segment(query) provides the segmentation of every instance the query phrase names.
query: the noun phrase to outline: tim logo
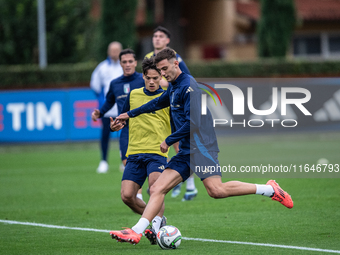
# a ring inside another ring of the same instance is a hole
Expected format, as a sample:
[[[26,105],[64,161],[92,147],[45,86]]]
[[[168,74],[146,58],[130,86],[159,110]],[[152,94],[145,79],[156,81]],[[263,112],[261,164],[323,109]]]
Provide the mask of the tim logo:
[[[211,93],[211,92],[204,88],[200,87],[200,89],[207,93],[205,94],[202,94],[202,106],[201,113],[202,115],[206,115],[207,113],[207,99],[207,94],[209,95],[213,100],[216,106],[217,106],[217,103],[214,97]],[[197,82],[200,84],[210,89],[217,97],[222,107],[222,101],[219,95],[215,89],[209,85],[201,82]]]

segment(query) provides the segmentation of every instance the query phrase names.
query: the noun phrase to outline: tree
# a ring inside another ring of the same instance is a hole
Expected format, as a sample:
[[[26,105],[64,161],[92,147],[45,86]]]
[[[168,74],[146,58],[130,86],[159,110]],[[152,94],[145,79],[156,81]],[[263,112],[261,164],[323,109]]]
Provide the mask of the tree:
[[[86,59],[91,45],[91,38],[88,34],[88,28],[92,26],[89,17],[90,1],[76,0],[55,0],[51,1],[45,0],[46,24],[47,51],[48,59],[48,63],[73,63]],[[32,64],[38,62],[38,46],[37,23],[37,0],[18,0],[14,1],[0,0],[0,64]]]
[[[99,56],[103,56],[107,51],[108,44],[113,41],[118,41],[123,44],[123,48],[134,48],[136,43],[136,34],[135,19],[137,4],[137,0],[127,0],[123,1],[119,0],[102,0],[102,14],[100,22],[100,27]]]
[[[260,20],[258,24],[257,32],[258,36],[258,53],[260,57],[285,57],[288,48],[290,43],[295,24],[295,13],[294,0],[261,0],[261,16]]]

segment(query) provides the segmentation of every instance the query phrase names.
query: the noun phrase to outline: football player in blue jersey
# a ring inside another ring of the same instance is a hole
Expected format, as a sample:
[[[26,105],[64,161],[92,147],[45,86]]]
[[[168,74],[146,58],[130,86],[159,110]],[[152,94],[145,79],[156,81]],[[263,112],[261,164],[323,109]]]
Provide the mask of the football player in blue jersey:
[[[156,181],[151,187],[151,195],[148,203],[138,223],[130,229],[126,229],[121,231],[111,231],[110,235],[115,239],[122,242],[129,242],[133,244],[137,244],[150,222],[157,214],[161,208],[166,194],[179,183],[186,179],[190,176],[192,170],[201,179],[209,195],[214,199],[253,194],[267,196],[289,208],[293,208],[293,202],[289,194],[282,189],[274,180],[270,180],[265,184],[260,185],[236,181],[231,181],[223,183],[221,179],[221,171],[207,171],[213,166],[219,166],[218,157],[219,150],[216,135],[213,126],[212,116],[208,108],[205,116],[201,114],[201,92],[195,79],[186,74],[181,71],[174,50],[167,48],[157,54],[155,58],[156,67],[161,70],[161,74],[170,82],[169,88],[159,97],[138,108],[129,111],[116,118],[122,121],[141,115],[139,114],[148,113],[171,106],[170,107],[170,113],[172,129],[172,134],[163,141],[160,146],[161,153],[167,152],[170,146],[175,142],[180,141],[180,150],[178,154],[173,157],[165,167],[165,169]],[[195,166],[201,166],[205,171],[196,171]]]
[[[127,152],[127,162],[122,179],[121,188],[121,197],[124,203],[130,207],[135,213],[142,214],[146,206],[145,202],[136,198],[137,192],[142,186],[148,176],[148,186],[151,187],[163,171],[167,162],[168,152],[161,152],[159,145],[163,140],[171,134],[170,118],[169,107],[163,109],[136,117],[129,120],[128,129],[129,127],[129,140]],[[161,96],[164,91],[160,86],[161,75],[152,59],[144,59],[142,64],[143,76],[145,83],[145,87],[133,90],[128,94],[122,111],[125,112],[139,107],[155,98]],[[159,212],[152,221],[152,227],[146,230],[145,236],[150,240],[151,244],[156,244],[156,235],[159,229],[166,224],[166,219],[163,215],[164,209],[164,203]],[[123,125],[111,118],[111,131],[118,131]]]
[[[166,48],[170,41],[171,34],[169,30],[161,26],[159,26],[153,30],[154,34],[153,33],[152,43],[155,50],[147,54],[146,54],[145,58],[154,57],[157,53]],[[194,177],[190,176],[186,182],[186,191],[182,200],[183,201],[189,201],[197,196],[198,191],[195,185]],[[190,75],[190,72],[185,63],[179,54],[176,52],[176,58],[179,63],[179,67],[181,70],[183,72]],[[173,188],[172,192],[171,197],[175,198],[180,194],[181,190],[182,182]],[[167,89],[168,85],[168,81],[163,77],[160,84],[163,89]],[[177,154],[179,149],[178,146],[178,143],[172,144]]]
[[[120,64],[123,70],[123,74],[117,78],[111,81],[108,93],[107,92],[105,104],[99,109],[95,109],[92,113],[92,118],[95,122],[98,118],[102,118],[107,111],[111,109],[114,104],[117,103],[118,110],[118,114],[121,113],[126,99],[129,93],[134,89],[144,87],[144,82],[143,75],[135,71],[137,64],[135,53],[132,49],[125,49],[120,52],[119,56]],[[122,162],[125,167],[127,156],[126,155],[128,144],[128,127],[122,129],[120,136],[119,143],[121,158]],[[143,198],[140,190],[137,196],[141,199]]]

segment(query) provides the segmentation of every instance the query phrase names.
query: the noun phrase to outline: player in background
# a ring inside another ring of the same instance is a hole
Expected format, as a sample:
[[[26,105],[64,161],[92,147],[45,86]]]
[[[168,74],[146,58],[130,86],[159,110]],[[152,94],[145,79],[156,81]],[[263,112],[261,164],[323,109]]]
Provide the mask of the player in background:
[[[123,75],[111,81],[109,90],[107,94],[105,104],[99,109],[95,109],[92,113],[92,118],[95,122],[98,118],[102,118],[107,111],[109,111],[115,103],[117,103],[118,113],[122,113],[123,106],[128,95],[133,89],[144,87],[144,82],[142,74],[135,71],[137,64],[135,53],[132,49],[125,49],[120,52],[119,56],[120,64],[123,70]],[[127,158],[126,153],[128,145],[128,128],[126,127],[122,129],[120,136],[119,143],[121,158],[122,162],[125,168]],[[138,192],[138,198],[142,199],[141,191]],[[110,129],[110,122],[109,124],[108,124]]]
[[[121,197],[124,203],[130,207],[134,212],[142,215],[146,206],[145,202],[135,197],[138,191],[143,185],[148,176],[148,186],[151,187],[163,171],[167,162],[168,152],[161,152],[159,145],[165,138],[171,134],[169,107],[151,113],[139,116],[130,120],[128,125],[129,131],[129,141],[126,155],[127,159],[126,166],[123,174],[121,186]],[[127,97],[122,112],[126,112],[139,107],[155,98],[159,97],[164,91],[159,84],[162,78],[160,72],[156,67],[152,58],[144,60],[142,64],[143,76],[145,83],[145,87],[132,90]],[[152,227],[146,230],[145,235],[150,241],[151,244],[156,244],[156,235],[160,228],[166,224],[166,219],[163,215],[164,211],[164,202],[162,207],[152,221]],[[116,121],[111,118],[111,130],[116,131],[120,129],[122,124]]]
[[[147,58],[155,57],[157,53],[166,48],[170,42],[170,40],[171,34],[169,30],[161,26],[157,26],[159,27],[155,28],[153,32],[154,32],[152,40],[153,48],[154,46],[154,51],[150,52],[144,56]],[[190,75],[190,72],[185,63],[181,57],[178,53],[176,53],[176,57],[179,62],[179,66],[182,71]],[[162,79],[160,84],[164,90],[165,89],[166,89],[169,85],[166,79]]]
[[[168,90],[159,97],[140,107],[122,114],[116,118],[123,121],[134,117],[170,106],[170,113],[173,133],[169,136],[161,143],[160,148],[161,152],[166,152],[174,142],[180,141],[180,150],[178,154],[171,158],[165,169],[151,188],[151,196],[142,216],[136,225],[130,229],[126,229],[122,231],[111,231],[110,235],[117,240],[129,242],[135,244],[139,242],[142,235],[149,223],[156,215],[160,210],[166,194],[175,186],[190,176],[190,169],[196,173],[201,179],[209,195],[214,199],[252,194],[256,194],[270,197],[289,208],[293,208],[293,202],[289,194],[280,188],[280,187],[274,180],[270,180],[265,184],[261,185],[236,181],[231,181],[222,183],[221,176],[221,171],[196,171],[195,166],[209,167],[219,165],[218,158],[218,154],[219,150],[216,135],[213,126],[212,116],[208,108],[206,115],[201,115],[201,92],[195,79],[184,73],[180,69],[175,53],[172,49],[167,48],[157,54],[155,58],[155,64],[162,74],[170,83]]]
[[[94,92],[98,100],[100,109],[103,106],[107,92],[109,91],[110,83],[112,80],[122,75],[123,71],[119,59],[119,54],[122,49],[122,45],[118,42],[114,41],[116,42],[111,42],[108,46],[107,52],[108,56],[106,60],[102,61],[95,69],[92,74],[91,77],[90,87]],[[116,104],[102,117],[102,128],[100,144],[101,146],[101,160],[97,169],[97,173],[105,173],[108,171],[109,167],[107,160],[108,156],[110,136],[110,117],[115,118],[118,114],[117,106]]]
[[[154,51],[150,52],[151,53],[146,54],[145,58],[153,57],[159,52],[167,47],[170,41],[171,34],[169,30],[161,26],[154,29],[154,32],[152,40]],[[189,201],[196,197],[198,192],[195,185],[194,177],[190,176],[186,182],[186,191],[182,200],[183,201]],[[185,63],[182,59],[180,55],[176,52],[176,58],[179,63],[179,67],[181,70],[183,72],[190,75],[190,72]],[[173,188],[171,196],[175,198],[180,194],[181,190],[182,182]],[[162,88],[166,90],[169,85],[168,81],[164,77],[161,81]],[[178,143],[175,143],[173,146],[176,152],[178,154],[179,147]]]

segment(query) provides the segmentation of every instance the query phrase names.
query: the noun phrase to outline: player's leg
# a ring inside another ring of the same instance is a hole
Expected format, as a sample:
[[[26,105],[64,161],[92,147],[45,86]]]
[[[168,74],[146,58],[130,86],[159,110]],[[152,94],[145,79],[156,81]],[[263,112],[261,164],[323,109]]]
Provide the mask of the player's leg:
[[[174,187],[172,191],[171,196],[172,197],[174,198],[178,196],[181,192],[182,183],[180,183]],[[179,142],[177,142],[172,145],[172,146],[174,149],[176,153],[176,155],[179,151]]]
[[[166,225],[166,218],[167,217],[163,216],[164,212],[164,203],[163,201],[162,206],[158,214],[153,218],[151,226],[145,230],[144,234],[147,239],[149,240],[151,245],[153,245],[157,244],[157,238],[156,236],[163,222],[164,225]],[[153,172],[148,176],[149,183],[148,183],[150,188],[151,187],[159,177],[161,174],[161,172]]]
[[[122,231],[111,231],[110,234],[113,238],[119,241],[126,241],[135,244],[139,242],[142,235],[152,219],[158,214],[161,209],[164,199],[165,195],[174,187],[179,183],[187,179],[190,175],[190,155],[181,155],[177,154],[177,155],[173,157],[167,165],[165,169],[156,181],[151,187],[151,195],[148,203],[144,211],[142,216],[136,225],[130,229],[126,229]]]
[[[110,119],[108,118],[103,117],[102,120],[102,128],[100,144],[101,150],[101,160],[99,165],[97,169],[97,173],[106,173],[108,170],[109,166],[107,160],[108,151],[109,147],[110,133]]]
[[[149,187],[152,187],[163,171],[163,170],[167,164],[167,158],[156,154],[147,154],[147,156],[145,162],[147,166],[148,179],[149,183]],[[160,228],[166,225],[166,217],[162,214],[164,214],[164,201],[160,210],[156,216],[152,219],[152,225],[144,231],[145,236],[150,242],[154,246],[157,242],[157,238],[156,236]]]
[[[121,132],[120,138],[119,142],[120,140],[119,146],[120,144],[120,150],[121,160],[124,167],[123,172],[126,166],[127,159],[126,154],[128,146],[128,139],[129,141],[128,132],[128,127],[124,127]],[[142,191],[142,189],[140,188],[137,193],[136,195],[139,199],[143,200]]]
[[[161,208],[164,201],[164,196],[175,186],[179,183],[183,181],[182,177],[177,171],[170,169],[165,169],[163,172],[152,186],[150,191],[151,195],[148,203],[144,211],[142,216],[136,225],[129,229],[118,231],[111,231],[110,234],[112,238],[122,242],[129,242],[135,244],[139,243],[142,234],[150,223],[153,218],[158,214]]]
[[[165,195],[174,187],[183,180],[181,175],[176,171],[172,169],[167,168],[163,172],[152,186],[151,185],[150,192],[150,198],[142,216],[142,217],[147,219],[149,222],[158,214],[162,207],[164,200]]]
[[[154,172],[150,174],[148,178],[149,178],[149,187],[152,187],[161,174],[161,172]],[[162,218],[164,211],[164,202],[158,214],[156,215]],[[151,196],[153,191],[154,193],[154,190],[150,190],[150,194]]]
[[[144,210],[146,205],[144,201],[140,199],[136,196],[139,189],[140,189],[140,185],[132,181],[128,180],[123,180],[121,186],[121,197],[123,202],[132,209],[135,213],[142,214]]]
[[[233,196],[237,196],[253,194],[261,195],[269,197],[273,200],[278,201],[289,209],[293,207],[293,202],[290,195],[285,191],[273,180],[268,181],[267,184],[256,184],[248,183],[237,181],[231,181],[222,183],[220,176],[212,176],[203,180],[203,184],[204,184],[209,195],[214,198],[224,198]]]
[[[143,162],[143,157],[139,154],[134,155],[130,155],[127,161],[126,167],[122,177],[121,193],[121,197],[124,203],[130,207],[133,211],[139,214],[142,214],[146,206],[145,202],[137,197],[137,193],[140,188],[144,183],[147,176],[147,172]]]
[[[217,175],[216,176],[212,176],[207,178],[203,180],[203,183],[209,195],[210,196],[217,199],[218,198],[224,198],[234,196],[246,195],[251,194],[255,194],[256,190],[256,186],[255,184],[247,183],[236,181],[231,181],[223,183],[222,184],[221,177]]]
[[[160,211],[163,205],[165,195],[174,187],[179,183],[183,181],[182,176],[176,171],[172,169],[166,168],[156,181],[150,188],[150,198],[141,218],[137,224],[131,228],[138,234],[143,233],[149,224],[155,217]]]
[[[255,184],[246,183],[237,181],[233,181],[222,183],[221,178],[221,171],[216,170],[216,166],[219,166],[218,156],[218,152],[210,152],[206,150],[202,150],[202,152],[198,152],[190,155],[190,166],[201,179],[209,195],[214,198],[225,198],[231,196],[235,196],[251,194],[255,194],[256,190]],[[200,166],[199,169],[196,170],[196,166]],[[202,171],[199,170],[202,169]]]
[[[293,208],[293,202],[289,194],[280,188],[276,182],[272,180],[267,182],[267,184],[263,185],[248,183],[237,181],[231,181],[222,183],[221,178],[222,172],[217,170],[219,165],[218,156],[218,152],[202,151],[204,152],[195,153],[190,156],[190,165],[193,170],[198,166],[204,166],[205,171],[194,171],[201,179],[209,195],[214,198],[224,198],[233,196],[237,196],[253,194],[263,195],[268,197],[272,197],[272,199],[278,201],[284,205],[289,208]],[[203,168],[199,168],[198,170]]]

